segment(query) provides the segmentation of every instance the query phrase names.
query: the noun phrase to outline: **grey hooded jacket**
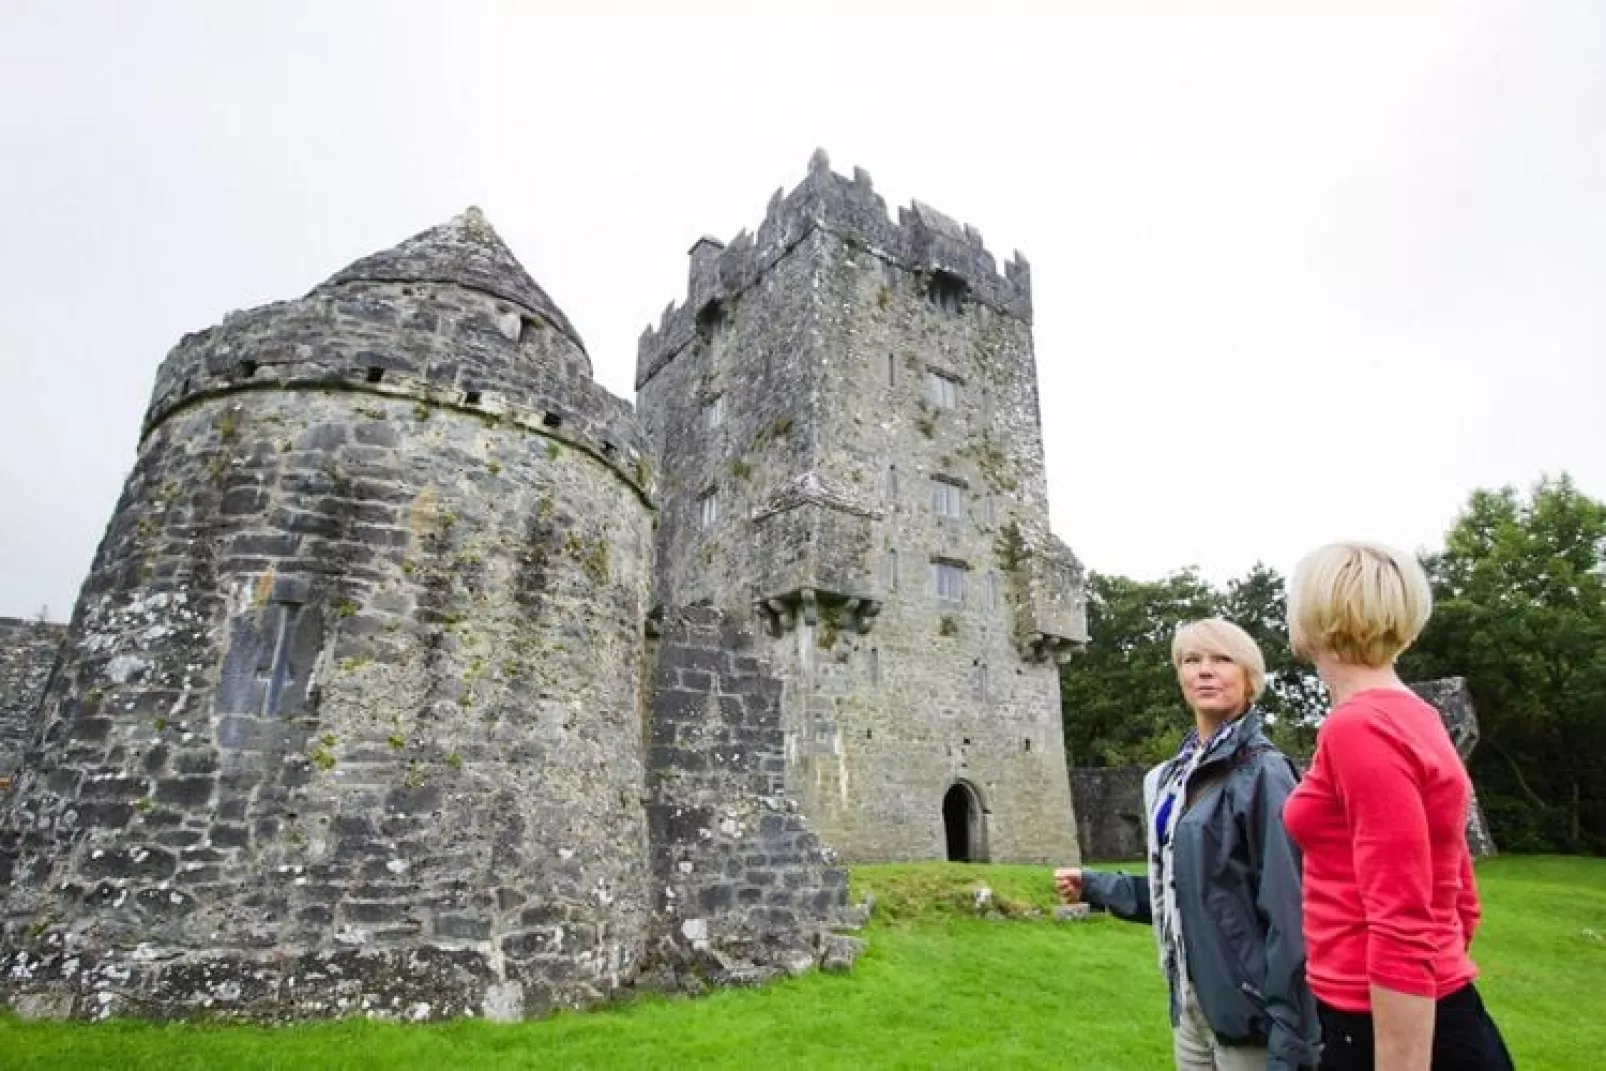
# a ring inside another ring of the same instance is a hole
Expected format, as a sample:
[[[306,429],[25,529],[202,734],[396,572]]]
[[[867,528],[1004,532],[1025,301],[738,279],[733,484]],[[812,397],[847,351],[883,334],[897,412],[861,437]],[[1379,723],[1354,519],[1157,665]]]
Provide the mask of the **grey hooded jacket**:
[[[1300,859],[1281,822],[1282,805],[1297,783],[1291,763],[1262,733],[1260,711],[1252,709],[1229,739],[1217,741],[1202,758],[1184,791],[1185,809],[1174,831],[1173,866],[1181,936],[1195,997],[1212,1030],[1223,1043],[1268,1047],[1268,1071],[1293,1071],[1318,1065],[1319,1029],[1314,1000],[1307,987],[1301,921]],[[1148,875],[1085,871],[1084,900],[1121,918],[1154,924]],[[1154,816],[1159,787],[1176,758],[1150,769],[1144,780],[1145,827],[1150,859],[1156,855]],[[1177,993],[1172,994],[1173,1026],[1176,1021]]]

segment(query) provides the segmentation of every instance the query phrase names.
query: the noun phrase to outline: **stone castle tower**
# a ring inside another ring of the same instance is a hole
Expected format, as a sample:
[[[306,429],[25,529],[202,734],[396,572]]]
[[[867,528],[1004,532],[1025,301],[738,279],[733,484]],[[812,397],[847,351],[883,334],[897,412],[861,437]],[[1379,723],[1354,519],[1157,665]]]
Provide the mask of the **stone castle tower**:
[[[694,802],[684,784],[649,791],[644,724],[653,515],[642,434],[629,405],[596,386],[580,337],[475,210],[349,267],[302,299],[243,312],[180,342],[160,368],[132,473],[97,554],[35,718],[35,732],[0,825],[6,991],[17,1009],[43,1015],[216,1013],[264,1018],[350,1014],[518,1016],[604,998],[651,966],[667,968],[710,949],[764,946],[748,961],[812,965],[822,920],[845,904],[845,883],[767,780],[737,778],[781,753],[763,732],[765,696],[779,696],[755,659],[712,654],[753,732],[749,758],[701,793],[723,796],[721,838],[676,819]],[[782,851],[788,899],[736,912],[741,865],[708,876],[711,857]],[[717,631],[718,621],[692,620],[653,642],[680,657]],[[715,684],[676,681],[670,691],[689,708]],[[758,830],[756,792],[782,810]],[[678,914],[664,910],[677,888],[689,906]]]
[[[917,202],[893,223],[863,170],[845,180],[817,152],[805,181],[788,195],[777,192],[758,231],[725,244],[705,237],[691,248],[688,296],[640,338],[637,404],[658,462],[664,500],[658,535],[657,599],[669,604],[711,603],[732,615],[758,615],[768,624],[767,654],[781,667],[788,784],[825,840],[849,860],[923,859],[1065,862],[1077,857],[1060,717],[1057,661],[1086,638],[1081,567],[1050,531],[1032,336],[1030,270],[1019,255],[999,274],[979,235]]]
[[[246,311],[180,341],[160,367],[134,464],[53,661],[54,634],[14,622],[5,627],[0,739],[27,741],[0,810],[0,997],[25,1015],[211,1015],[273,1020],[359,1014],[514,1018],[603,1000],[624,987],[752,981],[852,961],[846,877],[834,859],[1076,860],[1054,663],[1084,637],[1081,567],[1049,532],[1026,264],[1017,257],[1000,276],[977,234],[918,204],[892,222],[863,172],[844,180],[818,154],[804,183],[774,201],[756,236],[693,247],[689,298],[641,340],[638,413],[596,384],[580,336],[476,210],[350,266],[302,298]]]

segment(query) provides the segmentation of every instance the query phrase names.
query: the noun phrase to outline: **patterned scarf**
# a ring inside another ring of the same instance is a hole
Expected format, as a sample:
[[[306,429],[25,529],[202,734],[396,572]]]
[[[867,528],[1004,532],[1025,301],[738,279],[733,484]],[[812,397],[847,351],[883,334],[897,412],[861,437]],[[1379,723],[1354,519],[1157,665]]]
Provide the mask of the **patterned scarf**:
[[[1160,938],[1161,965],[1167,977],[1172,1000],[1173,1020],[1179,1015],[1184,1001],[1188,975],[1177,902],[1173,860],[1174,835],[1186,804],[1186,786],[1200,762],[1219,742],[1230,738],[1242,719],[1234,719],[1223,724],[1201,746],[1196,729],[1189,730],[1176,757],[1170,761],[1158,787],[1153,818],[1154,826],[1149,872],[1151,904]]]

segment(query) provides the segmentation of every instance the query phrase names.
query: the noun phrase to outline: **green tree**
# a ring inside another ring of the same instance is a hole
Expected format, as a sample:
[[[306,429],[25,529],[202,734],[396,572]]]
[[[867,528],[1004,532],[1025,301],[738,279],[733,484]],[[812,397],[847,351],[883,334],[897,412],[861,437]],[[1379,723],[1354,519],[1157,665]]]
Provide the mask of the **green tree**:
[[[1151,583],[1108,574],[1091,574],[1089,581],[1088,626],[1091,639],[1085,652],[1062,669],[1061,694],[1067,753],[1072,765],[1096,766],[1154,762],[1175,752],[1192,721],[1182,701],[1170,660],[1170,641],[1177,623],[1217,613],[1219,594],[1191,568]]]
[[[1541,480],[1525,498],[1512,488],[1476,491],[1447,536],[1444,551],[1424,559],[1435,589],[1435,613],[1423,635],[1401,664],[1409,679],[1454,675],[1466,676],[1479,718],[1481,740],[1472,756],[1472,772],[1497,843],[1511,851],[1606,851],[1606,505],[1581,493],[1566,475]]]
[[[1328,696],[1313,668],[1296,660],[1288,644],[1286,618],[1286,585],[1282,574],[1258,561],[1243,577],[1229,581],[1226,592],[1219,602],[1219,614],[1244,628],[1261,648],[1267,667],[1267,687],[1258,704],[1268,713],[1268,732],[1275,742],[1289,753],[1306,757],[1314,751],[1315,733],[1328,709]]]
[[[1258,562],[1242,577],[1230,581],[1225,592],[1212,587],[1191,567],[1151,583],[1108,574],[1093,574],[1089,583],[1089,646],[1062,674],[1061,691],[1067,750],[1073,765],[1112,765],[1155,762],[1174,753],[1192,720],[1181,698],[1170,656],[1171,637],[1180,622],[1220,615],[1242,626],[1259,644],[1267,662],[1267,688],[1258,704],[1267,712],[1270,736],[1289,753],[1307,755],[1313,750],[1316,729],[1327,709],[1325,691],[1311,668],[1294,660],[1287,643],[1285,582],[1278,572]]]

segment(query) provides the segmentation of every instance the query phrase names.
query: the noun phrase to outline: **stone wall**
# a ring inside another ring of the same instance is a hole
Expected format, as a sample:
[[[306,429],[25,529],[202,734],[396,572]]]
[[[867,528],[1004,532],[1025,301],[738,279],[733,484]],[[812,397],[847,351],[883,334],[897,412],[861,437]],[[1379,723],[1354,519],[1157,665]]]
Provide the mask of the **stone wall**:
[[[1070,862],[1076,851],[1062,741],[1056,659],[1086,636],[1081,567],[1050,531],[1030,319],[1030,272],[1018,256],[1000,276],[979,235],[920,204],[891,220],[864,171],[842,179],[818,153],[803,184],[773,201],[756,237],[693,246],[687,300],[643,336],[638,361],[638,402],[661,477],[663,508],[658,538],[660,599],[672,604],[706,599],[739,621],[761,620],[770,632],[761,649],[782,676],[788,786],[825,840],[850,860],[941,858],[951,852],[943,800],[957,788],[972,813],[966,858]],[[958,574],[957,586],[937,587],[938,568]]]
[[[651,565],[651,510],[631,457],[637,432],[626,408],[584,378],[585,354],[531,294],[527,278],[481,219],[470,216],[416,238],[371,271],[351,269],[303,300],[243,314],[183,342],[163,366],[138,457],[85,584],[42,715],[43,732],[0,819],[0,868],[11,886],[4,902],[4,985],[13,1006],[32,1014],[89,1016],[202,1013],[268,1019],[353,1015],[514,1017],[599,1000],[631,981],[646,943],[650,915],[640,667]],[[513,286],[486,293],[471,268],[490,257]]]
[[[34,719],[65,631],[65,625],[0,617],[0,777],[10,778],[18,767],[34,726]]]
[[[1139,765],[1117,767],[1071,768],[1070,775],[1081,855],[1084,859],[1103,862],[1140,860],[1146,857],[1145,818],[1142,812],[1142,783],[1147,767]]]
[[[786,761],[781,716],[781,683],[755,651],[753,638],[707,607],[668,612],[662,621],[652,691],[648,786],[656,919],[653,966],[674,976],[677,988],[700,976],[719,983],[748,983],[811,968],[823,960],[832,967],[851,963],[855,942],[833,936],[830,929],[847,923],[847,876],[808,825],[784,787]]]

